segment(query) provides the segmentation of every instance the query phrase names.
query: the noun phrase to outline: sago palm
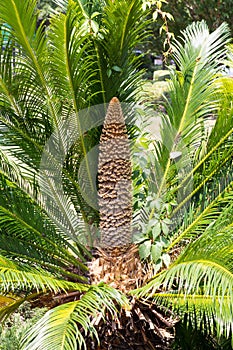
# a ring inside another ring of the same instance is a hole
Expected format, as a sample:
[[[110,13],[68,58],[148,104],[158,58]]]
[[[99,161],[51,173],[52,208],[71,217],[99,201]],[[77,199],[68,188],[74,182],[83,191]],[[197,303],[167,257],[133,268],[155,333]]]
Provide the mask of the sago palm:
[[[173,327],[173,320],[160,313],[157,307],[173,309],[182,315],[186,313],[201,326],[204,316],[212,331],[216,321],[218,334],[231,335],[232,283],[232,258],[231,220],[232,202],[231,177],[228,168],[231,163],[232,106],[226,102],[219,75],[225,52],[224,44],[229,38],[225,24],[210,35],[205,23],[197,23],[187,29],[183,36],[184,43],[176,42],[173,49],[175,59],[180,71],[171,70],[171,92],[161,130],[162,140],[151,153],[152,171],[147,181],[148,187],[143,195],[148,200],[135,215],[131,227],[131,174],[130,147],[119,101],[130,102],[135,100],[140,74],[133,50],[135,46],[145,39],[146,13],[142,13],[140,0],[100,1],[93,6],[83,1],[57,1],[65,12],[52,16],[50,26],[45,32],[42,26],[36,30],[35,1],[5,0],[0,3],[0,17],[6,32],[1,41],[0,82],[1,177],[0,216],[1,233],[0,250],[0,273],[2,301],[1,315],[3,319],[24,301],[47,300],[50,309],[27,335],[22,343],[22,349],[66,349],[97,348],[97,341],[100,336],[102,348],[125,343],[136,349],[138,340],[143,337],[140,347],[151,349],[154,343],[160,343],[164,350],[170,334],[160,326]],[[219,116],[216,126],[207,139],[202,127],[203,119],[214,111]],[[100,218],[92,191],[95,186],[92,165],[97,173],[98,168]],[[137,228],[138,216],[144,228],[135,234],[140,246],[131,243],[131,237]],[[100,140],[99,157],[87,155]],[[108,110],[105,104],[90,114],[91,106],[111,101]],[[228,179],[216,186],[223,173]],[[175,163],[174,155],[178,154],[180,163]],[[92,250],[93,239],[99,248]],[[229,119],[229,123],[224,123],[223,113]],[[99,125],[104,124],[101,138]],[[192,158],[192,169],[186,166]],[[173,260],[169,266],[168,255]],[[139,251],[144,261],[139,260]],[[114,147],[118,154],[115,158]],[[197,139],[202,141],[198,146]]]

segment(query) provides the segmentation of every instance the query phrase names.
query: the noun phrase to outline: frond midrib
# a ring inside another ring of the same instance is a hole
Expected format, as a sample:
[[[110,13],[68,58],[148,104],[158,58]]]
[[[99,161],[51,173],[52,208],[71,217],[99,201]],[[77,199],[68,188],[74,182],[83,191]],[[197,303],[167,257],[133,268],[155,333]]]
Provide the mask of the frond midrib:
[[[176,135],[180,135],[182,130],[183,130],[183,126],[187,113],[188,109],[192,96],[193,87],[197,72],[198,67],[200,64],[199,60],[198,62],[197,60],[196,63],[192,73],[192,76],[189,88],[188,94],[186,99],[184,111],[183,112],[179,123],[179,127],[176,133]],[[167,161],[166,167],[164,172],[160,187],[159,186],[157,197],[158,198],[160,197],[163,187],[165,183],[166,179],[170,166],[171,162],[170,157]],[[198,53],[197,57],[201,57],[202,48],[201,46],[199,54]],[[174,149],[175,143],[174,142],[172,148],[171,153]]]

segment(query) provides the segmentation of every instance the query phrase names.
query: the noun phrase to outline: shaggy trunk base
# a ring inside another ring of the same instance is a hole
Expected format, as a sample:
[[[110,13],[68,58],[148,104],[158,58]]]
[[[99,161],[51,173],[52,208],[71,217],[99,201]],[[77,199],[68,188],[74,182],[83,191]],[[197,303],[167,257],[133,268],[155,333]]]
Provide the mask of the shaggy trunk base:
[[[142,303],[137,302],[132,306],[132,310],[129,312],[122,311],[121,315],[116,321],[107,316],[106,322],[100,321],[101,322],[96,321],[95,326],[99,335],[100,343],[99,345],[94,341],[89,338],[87,340],[87,350],[118,350],[122,349],[127,350],[152,350],[156,349],[165,350],[171,349],[174,337],[174,325],[175,323],[171,315],[166,314],[162,315],[160,310],[158,311],[155,306],[142,304]]]
[[[141,263],[138,251],[138,247],[132,244],[119,247],[112,248],[108,247],[103,249],[97,248],[93,255],[95,255],[89,266],[90,276],[90,280],[91,284],[97,284],[102,281],[111,286],[120,290],[125,293],[129,292],[131,290],[139,287],[147,280],[152,276],[152,271],[148,268],[147,264]]]
[[[96,319],[94,325],[99,335],[100,342],[100,346],[91,339],[87,339],[88,350],[118,350],[122,349],[129,350],[138,350],[169,349],[174,337],[174,326],[177,321],[172,314],[168,314],[167,311],[159,309],[149,301],[145,303],[137,301],[131,298],[132,311],[127,311],[123,310],[118,318],[113,320],[108,314],[105,323],[101,320]],[[122,247],[106,248],[103,249],[97,248],[94,253],[94,257],[89,266],[90,272],[90,280],[91,284],[97,284],[103,281],[126,294],[131,290],[139,287],[149,280],[153,272],[148,265],[141,262],[138,251],[138,247],[134,245],[127,245]]]

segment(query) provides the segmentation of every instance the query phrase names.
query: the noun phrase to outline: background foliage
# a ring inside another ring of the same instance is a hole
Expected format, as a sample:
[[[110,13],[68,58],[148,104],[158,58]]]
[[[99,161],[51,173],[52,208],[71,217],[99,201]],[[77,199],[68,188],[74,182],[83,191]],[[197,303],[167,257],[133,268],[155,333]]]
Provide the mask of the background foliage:
[[[143,50],[151,52],[154,54],[159,55],[164,51],[164,40],[166,40],[166,32],[173,33],[177,37],[180,33],[180,31],[185,29],[193,21],[205,20],[211,30],[216,29],[221,23],[226,22],[229,26],[233,36],[232,11],[232,0],[175,0],[159,1],[149,0],[144,3],[152,4],[151,9],[151,16],[158,12],[157,5],[160,2],[162,15],[156,15],[156,21],[151,25],[152,33],[151,39]],[[173,16],[173,21],[170,16],[166,17],[167,13]],[[169,49],[167,45],[165,49]],[[165,17],[166,21],[163,21]]]

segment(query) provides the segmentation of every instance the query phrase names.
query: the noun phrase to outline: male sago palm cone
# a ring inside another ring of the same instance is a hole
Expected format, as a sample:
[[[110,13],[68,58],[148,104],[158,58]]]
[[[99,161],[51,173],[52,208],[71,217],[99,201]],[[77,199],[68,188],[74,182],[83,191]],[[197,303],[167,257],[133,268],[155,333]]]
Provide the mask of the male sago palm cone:
[[[97,259],[93,260],[90,272],[93,284],[103,281],[126,292],[131,289],[136,287],[141,281],[143,277],[143,272],[142,265],[139,258],[137,247],[131,243],[132,239],[132,190],[131,171],[130,146],[123,114],[119,100],[115,96],[110,102],[105,119],[100,140],[98,168],[98,194],[100,217],[100,225],[101,245],[98,249]]]
[[[121,247],[129,244],[131,240],[132,203],[131,163],[130,158],[130,147],[123,115],[118,99],[115,96],[111,101],[106,115],[100,141],[98,169],[99,198],[100,218],[100,222],[101,242],[102,246],[115,247]]]

